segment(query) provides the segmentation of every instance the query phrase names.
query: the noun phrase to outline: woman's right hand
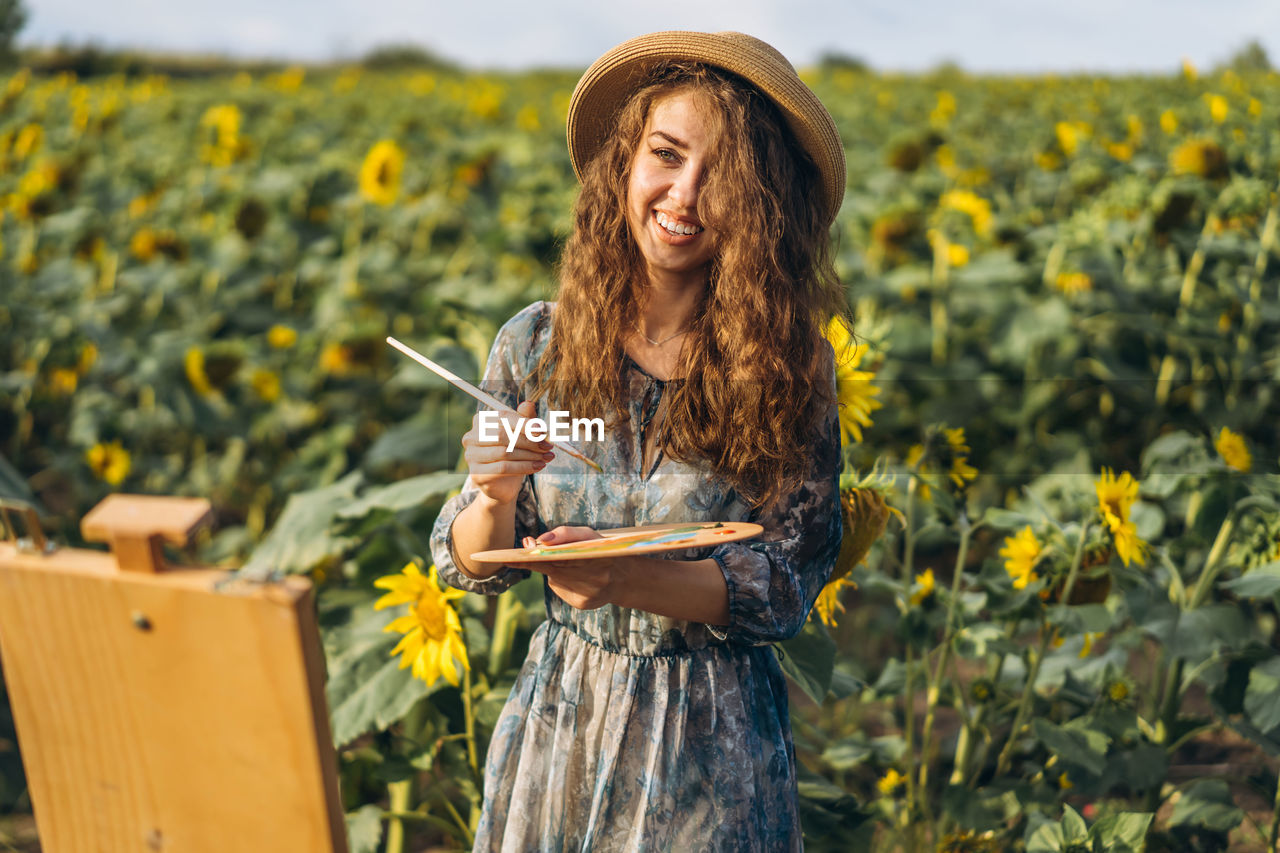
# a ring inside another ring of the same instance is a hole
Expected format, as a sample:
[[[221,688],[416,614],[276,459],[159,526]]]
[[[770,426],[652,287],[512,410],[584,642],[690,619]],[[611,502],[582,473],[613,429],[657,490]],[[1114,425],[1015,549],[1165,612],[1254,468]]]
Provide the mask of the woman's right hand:
[[[509,440],[506,429],[499,424],[497,441],[481,441],[478,412],[473,418],[471,429],[461,437],[464,450],[463,457],[467,463],[472,483],[490,500],[499,504],[513,503],[519,494],[525,476],[541,470],[554,456],[549,441],[531,442],[522,429],[513,451],[506,450]],[[536,417],[536,407],[532,401],[522,401],[515,410],[526,419]],[[500,418],[515,428],[515,419],[507,414],[498,413]]]

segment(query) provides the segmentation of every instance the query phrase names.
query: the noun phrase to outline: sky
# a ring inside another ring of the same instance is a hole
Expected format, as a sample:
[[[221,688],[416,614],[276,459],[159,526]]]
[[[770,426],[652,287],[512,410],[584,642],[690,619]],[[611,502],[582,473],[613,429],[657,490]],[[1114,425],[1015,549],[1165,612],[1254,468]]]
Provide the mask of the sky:
[[[1202,69],[1224,60],[1251,39],[1260,40],[1275,66],[1280,66],[1280,0],[844,0],[708,0],[676,2],[657,0],[451,0],[108,0],[25,0],[30,20],[18,39],[22,44],[93,43],[106,47],[131,47],[162,51],[216,53],[239,57],[322,61],[356,57],[376,45],[415,43],[470,68],[514,69],[542,66],[583,68],[612,46],[634,36],[658,30],[738,30],[765,39],[801,67],[828,51],[857,57],[879,70],[921,71],[949,61],[974,72],[1170,72],[1185,58]]]

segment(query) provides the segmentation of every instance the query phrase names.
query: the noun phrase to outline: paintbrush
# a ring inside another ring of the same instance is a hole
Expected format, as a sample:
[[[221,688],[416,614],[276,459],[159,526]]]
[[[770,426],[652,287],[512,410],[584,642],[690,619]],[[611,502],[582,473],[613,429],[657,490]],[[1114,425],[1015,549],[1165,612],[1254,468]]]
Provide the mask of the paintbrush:
[[[387,337],[386,342],[404,354],[435,373],[457,388],[463,391],[481,403],[500,413],[509,414],[518,418],[524,417],[493,396],[467,382],[447,369],[422,355],[393,337]],[[581,451],[566,441],[549,441],[552,446],[578,459],[599,472],[603,473],[601,466],[589,458]]]

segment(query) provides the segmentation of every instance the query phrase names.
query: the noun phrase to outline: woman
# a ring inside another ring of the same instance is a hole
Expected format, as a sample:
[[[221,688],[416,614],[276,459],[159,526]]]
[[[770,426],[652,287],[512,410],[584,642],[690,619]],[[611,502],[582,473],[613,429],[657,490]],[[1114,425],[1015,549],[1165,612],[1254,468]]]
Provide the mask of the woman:
[[[604,473],[522,437],[514,449],[480,441],[475,423],[463,440],[470,475],[463,492],[444,507],[433,531],[433,554],[442,578],[459,588],[496,595],[535,570],[543,573],[548,618],[538,629],[489,747],[477,850],[788,850],[802,847],[785,679],[770,644],[798,633],[833,564],[842,532],[836,487],[840,461],[832,352],[822,333],[828,320],[848,310],[828,257],[828,230],[843,195],[844,157],[831,118],[782,56],[761,41],[735,33],[660,33],[625,42],[593,64],[575,90],[569,113],[569,151],[582,185],[572,236],[563,254],[559,302],[532,304],[501,328],[489,359],[484,385],[527,417],[557,409],[610,422],[605,441],[582,445]],[[649,523],[752,520],[766,529],[761,539],[681,554],[492,567],[468,559],[476,551],[597,537],[596,530]]]

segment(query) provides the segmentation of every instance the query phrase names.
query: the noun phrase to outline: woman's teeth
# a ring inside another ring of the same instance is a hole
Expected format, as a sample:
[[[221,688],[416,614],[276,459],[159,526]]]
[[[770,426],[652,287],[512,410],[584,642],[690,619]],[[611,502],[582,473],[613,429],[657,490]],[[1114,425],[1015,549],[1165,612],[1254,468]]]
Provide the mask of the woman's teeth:
[[[700,233],[704,228],[694,225],[680,223],[661,212],[657,212],[655,216],[657,223],[671,234],[677,236],[685,236]]]

